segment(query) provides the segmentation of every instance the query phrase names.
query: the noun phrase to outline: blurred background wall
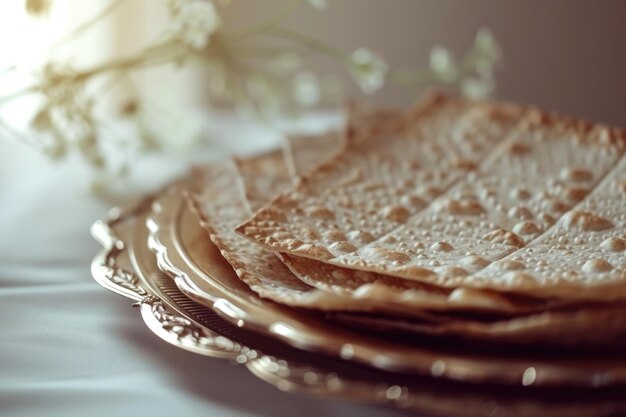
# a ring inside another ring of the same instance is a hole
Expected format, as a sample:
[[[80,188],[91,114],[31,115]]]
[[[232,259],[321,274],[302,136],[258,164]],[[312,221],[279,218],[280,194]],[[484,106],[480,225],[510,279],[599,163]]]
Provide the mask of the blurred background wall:
[[[536,104],[545,108],[626,127],[626,1],[619,0],[329,0],[326,10],[319,11],[305,4],[287,21],[287,25],[348,50],[367,45],[386,59],[392,67],[421,67],[427,65],[429,51],[433,45],[444,45],[459,53],[469,46],[478,28],[489,27],[504,49],[504,66],[498,74],[498,98]],[[15,60],[32,61],[45,58],[47,49],[61,34],[110,4],[104,0],[54,0],[49,17],[36,22],[23,23],[23,1],[5,0],[0,3],[0,47],[3,53],[0,63],[3,68]],[[127,0],[96,32],[66,47],[63,52],[75,63],[131,51],[154,37],[165,20],[165,12],[160,0]],[[244,22],[268,16],[282,3],[277,0],[231,0],[223,10],[226,18]],[[206,91],[201,88],[205,81],[200,73],[186,74],[175,86],[187,102],[204,103]],[[417,92],[390,85],[373,99],[383,103],[407,103],[415,98]],[[171,73],[163,71],[145,76],[144,81],[157,95],[162,88],[172,89],[172,83],[158,82]],[[332,62],[317,58],[314,64],[320,71],[341,72]],[[342,74],[353,96],[359,94],[346,74]]]
[[[326,12],[316,12],[310,8],[303,8],[289,21],[292,27],[319,37],[347,49],[365,45],[378,52],[393,66],[419,67],[427,65],[429,50],[434,45],[441,44],[461,53],[470,45],[478,28],[484,26],[490,28],[504,49],[504,65],[498,76],[499,84],[497,96],[504,99],[538,104],[545,108],[626,127],[626,1],[620,0],[329,0]],[[238,16],[259,16],[274,0],[233,0],[229,13]],[[390,87],[378,94],[377,99],[386,102],[401,103],[410,98],[410,94],[397,87]]]

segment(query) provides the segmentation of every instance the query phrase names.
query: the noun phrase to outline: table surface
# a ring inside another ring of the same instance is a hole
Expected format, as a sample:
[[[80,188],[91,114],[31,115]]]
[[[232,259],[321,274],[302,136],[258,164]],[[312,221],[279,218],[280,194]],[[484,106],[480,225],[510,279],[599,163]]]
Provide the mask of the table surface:
[[[21,144],[0,136],[0,314],[0,416],[125,416],[135,412],[148,416],[344,416],[348,415],[371,416],[396,415],[390,410],[287,394],[257,379],[245,369],[222,360],[203,357],[175,348],[160,340],[148,330],[130,301],[104,290],[90,276],[90,261],[100,248],[87,232],[93,221],[105,215],[112,203],[89,193],[87,185],[90,171],[78,161],[54,163]],[[190,161],[198,162],[209,157],[217,157],[234,151],[249,152],[277,145],[279,136],[277,127],[240,122],[234,117],[214,116],[206,133],[212,138],[202,152],[178,152],[165,159],[158,156],[143,157],[126,192],[127,196],[154,188],[186,169]],[[338,122],[338,118],[325,116],[296,123],[309,130]]]

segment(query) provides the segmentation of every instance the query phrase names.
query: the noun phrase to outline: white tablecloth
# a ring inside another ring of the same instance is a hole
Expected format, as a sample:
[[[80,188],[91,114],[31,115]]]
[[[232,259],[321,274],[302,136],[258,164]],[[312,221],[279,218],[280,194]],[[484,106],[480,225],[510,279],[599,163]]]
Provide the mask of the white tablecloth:
[[[144,326],[137,309],[132,309],[130,301],[104,290],[90,277],[90,261],[100,247],[90,238],[88,230],[93,221],[104,216],[111,204],[89,194],[85,185],[88,170],[75,162],[51,163],[25,146],[1,137],[0,145],[0,416],[126,416],[134,414],[145,416],[328,416],[378,416],[394,414],[387,410],[283,393],[255,378],[244,369],[220,360],[202,357],[175,348],[158,339]],[[270,146],[278,136],[272,129],[251,127],[228,118],[209,123],[210,147],[204,153],[178,154],[165,161],[156,157],[149,157],[141,164],[138,174],[147,190],[184,169],[187,160],[200,160],[208,154],[217,155],[234,150],[247,151]]]

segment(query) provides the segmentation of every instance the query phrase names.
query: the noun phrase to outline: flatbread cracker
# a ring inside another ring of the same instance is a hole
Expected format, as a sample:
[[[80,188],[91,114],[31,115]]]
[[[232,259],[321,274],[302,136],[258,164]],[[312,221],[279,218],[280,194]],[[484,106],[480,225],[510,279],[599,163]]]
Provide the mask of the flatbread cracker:
[[[270,206],[258,212],[237,230],[245,236],[274,250],[326,261],[350,252],[391,232],[414,214],[424,209],[438,196],[474,169],[496,144],[500,143],[521,115],[523,109],[513,106],[499,107],[436,95],[408,114],[397,114],[395,122],[389,121],[382,134],[374,134],[350,139],[346,151],[301,179],[297,188],[276,198]],[[312,228],[318,231],[318,236],[312,239],[304,235]]]
[[[310,286],[339,295],[346,298],[346,306],[352,299],[367,300],[373,303],[380,303],[382,313],[386,304],[394,305],[396,309],[401,306],[407,310],[440,312],[461,311],[480,311],[505,316],[529,314],[562,307],[568,304],[561,300],[529,297],[516,297],[483,290],[458,287],[453,289],[435,286],[424,283],[366,271],[353,270],[302,257],[282,253],[281,258],[294,275]]]
[[[312,287],[302,283],[283,266],[273,253],[244,239],[232,231],[232,226],[249,215],[248,211],[257,209],[279,190],[289,187],[290,181],[282,151],[277,150],[249,158],[235,160],[234,165],[229,163],[208,167],[204,175],[202,195],[193,197],[197,211],[202,213],[202,225],[209,230],[211,238],[245,283],[262,296],[284,304],[334,311],[383,311],[415,317],[430,321],[436,321],[435,316],[428,313],[427,309],[475,309],[502,312],[524,313],[545,307],[544,302],[513,302],[496,294],[459,290],[455,292],[415,282],[408,282],[392,277],[378,277],[376,284],[365,278],[367,272],[358,275],[366,285],[337,292],[329,288],[316,290]],[[285,264],[301,273],[302,269],[295,265],[304,266],[323,274],[332,266],[306,259],[304,265],[291,257]],[[298,155],[299,145],[292,146],[296,160],[304,160],[303,155]],[[410,290],[391,297],[394,287]],[[249,209],[242,204],[248,199]],[[320,145],[332,147],[327,141]]]
[[[497,149],[477,172],[460,182],[434,202],[429,208],[411,218],[388,235],[353,252],[333,259],[334,264],[386,273],[407,278],[418,279],[444,286],[454,286],[473,282],[467,276],[516,251],[535,239],[551,227],[554,222],[586,196],[619,158],[625,143],[605,128],[582,126],[562,118],[541,119],[541,114],[532,112],[514,132],[512,140]],[[517,268],[516,264],[506,264],[508,268]],[[449,268],[455,268],[454,274],[447,273]]]
[[[212,239],[243,281],[261,296],[287,305],[317,309],[335,313],[343,311],[380,312],[402,312],[393,298],[385,302],[372,303],[370,299],[361,300],[352,294],[350,299],[309,287],[297,280],[271,252],[242,238],[232,231],[232,224],[249,213],[244,207],[240,186],[242,182],[237,175],[237,167],[252,177],[242,183],[250,185],[251,179],[260,178],[264,166],[277,166],[282,156],[280,153],[270,153],[254,158],[240,160],[235,164],[226,163],[210,166],[205,173],[204,203],[201,209],[204,214],[202,222],[209,231]],[[418,309],[405,310],[410,313],[404,318],[361,316],[357,314],[342,314],[337,317],[357,328],[375,329],[385,332],[399,332],[472,339],[484,342],[520,343],[566,347],[597,346],[621,340],[626,332],[626,316],[621,315],[625,310],[612,309],[600,310],[588,309],[571,312],[548,312],[492,322],[454,317],[443,314],[432,314]],[[589,331],[598,324],[598,318],[603,324],[601,333],[580,341],[578,337],[581,331]],[[444,295],[442,302],[446,302],[445,289],[431,288],[430,294],[422,291],[425,304],[428,296],[434,297]],[[333,266],[309,260],[323,266]],[[196,199],[197,208],[200,201]]]
[[[241,185],[236,166],[232,160],[207,166],[203,172],[202,194],[189,196],[197,213],[201,215],[201,223],[207,230],[213,243],[219,248],[223,256],[231,265],[237,274],[250,288],[261,296],[283,304],[304,306],[311,305],[322,310],[327,304],[325,300],[331,299],[330,303],[334,305],[332,296],[324,297],[321,291],[311,291],[311,287],[294,278],[287,268],[272,253],[244,240],[233,232],[233,226],[249,215],[239,189]]]
[[[371,178],[381,177],[383,171],[392,172],[389,178],[401,183],[406,178],[401,170],[388,169],[389,159],[368,156],[375,150],[376,139],[386,141],[393,154],[394,144],[403,144],[405,152],[394,155],[397,166],[413,163],[420,159],[413,147],[427,152],[432,143],[418,135],[421,140],[395,139],[386,132],[383,140],[376,137],[361,141],[342,155],[305,178],[294,192],[284,194],[237,229],[240,233],[275,250],[355,269],[372,271],[452,287],[473,285],[469,276],[531,242],[551,227],[552,223],[587,194],[621,155],[624,147],[624,133],[601,126],[592,126],[557,116],[549,116],[537,110],[530,110],[505,139],[500,141],[482,166],[462,180],[452,181],[448,190],[423,210],[410,211],[408,188],[389,196],[393,181],[371,185]],[[522,111],[489,111],[476,104],[449,104],[449,99],[439,98],[422,107],[415,130],[436,132],[453,137],[469,125],[474,127],[469,132],[476,132],[476,125],[488,131],[505,120],[513,121],[512,113],[519,116]],[[448,115],[447,130],[439,124],[419,121],[425,119],[432,121],[432,113]],[[484,140],[485,133],[464,135],[467,147]],[[316,238],[308,238],[302,231],[317,230]],[[394,227],[379,218],[383,213],[386,220],[397,219]],[[341,204],[350,202],[354,195],[360,196],[358,204]],[[451,119],[449,106],[460,112]],[[350,183],[350,166],[357,170]],[[516,268],[516,263],[508,263],[507,268]],[[514,292],[515,284],[506,289]],[[492,114],[501,114],[494,121]],[[490,286],[481,281],[481,288]]]
[[[440,317],[442,311],[454,311],[469,310],[488,311],[494,314],[513,315],[527,314],[561,306],[563,303],[559,300],[533,299],[528,297],[506,297],[493,292],[461,288],[449,289],[374,273],[347,269],[305,258],[282,254],[280,258],[296,277],[312,287],[333,293],[346,298],[343,310],[350,310],[352,303],[372,302],[380,306],[379,310],[384,311],[391,305],[393,311],[416,311],[437,310]],[[279,150],[249,158],[236,160],[242,182],[242,188],[252,212],[256,211],[270,200],[271,196],[275,195],[289,187],[289,181],[286,175],[286,163],[282,159],[283,153]],[[315,160],[330,155],[342,145],[342,141],[333,133],[318,137],[306,137],[292,136],[287,138],[288,151],[285,155],[288,161],[296,161],[296,175],[305,172],[312,166],[319,164],[320,160]],[[373,113],[374,109],[368,109],[368,113]]]
[[[367,329],[371,332],[385,335],[406,337],[411,335],[459,339],[480,345],[495,343],[509,345],[529,346],[556,349],[601,349],[615,351],[626,346],[626,309],[623,305],[610,308],[583,309],[568,311],[553,311],[492,322],[482,322],[474,320],[453,319],[437,322],[433,322],[361,315],[334,314],[333,319],[357,330]]]
[[[347,305],[345,297],[311,287],[296,278],[274,253],[243,238],[234,231],[234,227],[250,215],[244,200],[237,165],[233,160],[220,163],[216,163],[199,170],[197,175],[202,175],[199,181],[200,194],[189,194],[187,197],[195,213],[198,214],[201,226],[207,230],[212,241],[219,249],[222,255],[233,268],[241,280],[260,296],[285,305],[319,310],[338,311],[375,311],[381,307],[378,303],[373,303],[368,300],[358,300]],[[429,313],[422,311],[408,311],[400,306],[387,305],[386,311],[404,313],[426,320],[431,320]],[[271,153],[263,156],[269,160],[275,159],[276,155]],[[259,166],[259,161],[252,159],[251,164]]]
[[[528,246],[523,248],[471,277],[475,286],[486,286],[503,290],[507,290],[513,287],[518,291],[532,294],[555,294],[562,297],[593,299],[608,301],[626,298],[626,156],[623,156],[617,165],[592,192],[589,196],[568,212],[545,234]],[[516,270],[507,270],[506,266],[512,263],[516,265]]]

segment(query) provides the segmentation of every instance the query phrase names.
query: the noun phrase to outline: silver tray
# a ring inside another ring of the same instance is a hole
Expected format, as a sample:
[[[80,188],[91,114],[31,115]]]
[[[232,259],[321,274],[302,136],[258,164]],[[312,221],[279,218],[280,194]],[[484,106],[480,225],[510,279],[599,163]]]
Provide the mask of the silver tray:
[[[153,200],[149,197],[133,207],[113,210],[109,219],[96,222],[92,228],[92,234],[103,246],[103,250],[93,259],[92,270],[94,278],[104,287],[134,301],[149,329],[166,342],[178,347],[198,354],[231,360],[249,369],[254,375],[284,391],[299,391],[314,395],[339,398],[354,401],[394,406],[412,411],[441,415],[483,416],[487,415],[510,416],[608,416],[626,412],[626,400],[623,395],[616,400],[614,395],[578,395],[570,391],[553,393],[548,398],[514,390],[503,390],[499,387],[444,384],[434,379],[397,375],[358,366],[337,359],[304,352],[270,338],[233,325],[205,306],[187,298],[167,275],[160,271],[147,246],[148,229],[144,226]]]
[[[467,382],[487,382],[517,386],[550,386],[597,387],[626,382],[626,356],[593,357],[587,356],[524,356],[520,354],[467,352],[463,349],[443,350],[437,347],[408,346],[346,332],[330,327],[328,322],[317,320],[309,313],[289,308],[261,299],[239,280],[230,266],[224,260],[203,229],[198,226],[198,220],[181,195],[184,190],[193,186],[193,180],[187,179],[171,186],[158,196],[152,206],[152,212],[147,217],[149,246],[155,254],[159,268],[171,276],[179,290],[199,303],[210,307],[224,319],[242,327],[271,336],[298,348],[322,353],[391,372],[403,372]]]

